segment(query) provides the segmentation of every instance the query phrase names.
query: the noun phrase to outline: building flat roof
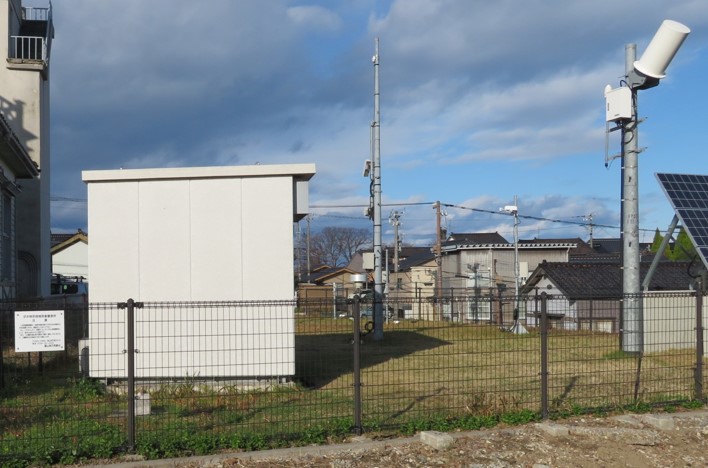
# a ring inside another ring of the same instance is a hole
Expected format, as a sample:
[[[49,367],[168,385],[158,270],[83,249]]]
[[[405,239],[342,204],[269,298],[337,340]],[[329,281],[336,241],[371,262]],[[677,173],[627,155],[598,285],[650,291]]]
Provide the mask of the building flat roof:
[[[190,167],[133,169],[101,170],[82,171],[82,180],[87,183],[92,182],[131,181],[154,180],[185,179],[230,178],[265,177],[282,176],[291,176],[298,180],[308,180],[316,173],[315,164],[287,164],[285,165],[264,165],[230,166]]]

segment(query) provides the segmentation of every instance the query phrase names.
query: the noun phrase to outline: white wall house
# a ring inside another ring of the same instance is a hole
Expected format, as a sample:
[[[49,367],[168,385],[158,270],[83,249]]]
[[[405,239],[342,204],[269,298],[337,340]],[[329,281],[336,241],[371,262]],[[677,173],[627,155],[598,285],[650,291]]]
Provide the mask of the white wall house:
[[[0,67],[0,111],[16,137],[40,172],[38,176],[22,181],[22,190],[15,198],[15,229],[17,237],[17,261],[15,267],[17,274],[17,297],[48,296],[51,276],[49,205],[49,60],[54,29],[52,18],[51,4],[47,0],[47,8],[23,8],[21,0],[0,0],[0,37],[6,38],[0,44],[0,53],[5,57],[4,66]]]
[[[0,0],[0,37],[0,54],[3,58],[4,66],[0,66],[0,128],[0,170],[0,185],[2,189],[2,243],[0,249],[0,287],[2,298],[47,296],[50,292],[51,264],[50,253],[49,182],[49,61],[52,39],[54,32],[49,1],[47,8],[25,8],[20,0]],[[23,190],[16,190],[19,184]]]
[[[88,184],[89,272],[91,280],[91,302],[117,303],[131,298],[137,301],[291,301],[294,297],[294,258],[293,222],[306,216],[308,207],[308,180],[316,173],[314,164],[93,171],[83,171],[83,180]],[[289,376],[294,374],[294,309],[290,306],[273,308],[266,311],[256,307],[222,306],[177,311],[157,308],[139,312],[152,314],[145,324],[136,318],[137,377],[182,377],[189,375],[220,377],[252,377]],[[88,346],[90,375],[97,377],[124,377],[124,326],[125,311],[98,311],[91,309],[89,316],[89,336],[82,346]],[[206,323],[211,324],[208,332],[201,333],[194,327]],[[188,360],[181,358],[189,350]]]
[[[51,247],[52,263],[52,274],[81,279],[81,281],[88,282],[88,235],[79,229],[78,232],[57,243]]]

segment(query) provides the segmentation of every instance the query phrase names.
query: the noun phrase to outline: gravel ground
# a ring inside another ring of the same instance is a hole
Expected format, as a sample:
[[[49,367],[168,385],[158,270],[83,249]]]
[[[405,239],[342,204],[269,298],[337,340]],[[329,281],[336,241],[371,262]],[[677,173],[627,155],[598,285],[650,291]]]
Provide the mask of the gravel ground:
[[[445,434],[432,432],[420,434],[415,437],[375,441],[360,437],[348,443],[329,446],[306,447],[238,454],[234,453],[188,459],[133,462],[112,465],[126,468],[161,467],[189,468],[204,467],[382,467],[536,467],[708,467],[708,410],[656,415],[627,415],[604,418],[587,417],[488,430]]]

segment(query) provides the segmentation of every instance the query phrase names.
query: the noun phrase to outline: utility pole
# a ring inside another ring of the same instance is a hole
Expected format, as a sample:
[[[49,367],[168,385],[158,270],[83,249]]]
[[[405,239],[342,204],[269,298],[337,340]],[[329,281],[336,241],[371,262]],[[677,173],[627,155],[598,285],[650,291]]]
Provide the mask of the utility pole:
[[[588,214],[582,217],[583,220],[589,224],[587,224],[589,231],[589,244],[590,248],[594,248],[593,233],[593,213]]]
[[[623,300],[622,305],[622,348],[624,352],[639,353],[643,352],[643,304],[640,294],[639,218],[638,195],[638,156],[641,150],[638,145],[638,126],[639,122],[637,104],[638,91],[655,87],[666,75],[666,69],[690,31],[685,25],[671,20],[664,20],[644,52],[640,60],[636,61],[636,44],[626,44],[625,49],[625,75],[620,88],[614,89],[608,84],[605,88],[606,122],[617,122],[621,132],[622,141],[621,160],[622,164],[621,207],[622,277]]]
[[[631,117],[625,124],[622,131],[622,216],[621,231],[623,268],[622,272],[623,296],[623,350],[629,352],[641,352],[643,348],[643,320],[642,301],[639,296],[640,287],[639,225],[638,192],[638,155],[640,151],[638,146],[637,91],[631,87]],[[634,70],[634,63],[636,59],[636,44],[626,44],[625,49],[625,61],[626,75],[629,76]]]
[[[514,209],[512,213],[514,217],[514,265],[515,287],[515,305],[513,313],[513,317],[514,323],[510,331],[516,334],[524,334],[528,332],[519,320],[520,308],[520,281],[519,258],[519,241],[518,228],[519,224],[518,203],[518,198],[515,194],[514,199]]]
[[[306,218],[307,220],[306,248],[307,250],[306,254],[307,258],[307,279],[309,283],[310,281],[311,266],[310,259],[310,245],[311,223],[311,219],[312,217],[309,213]]]
[[[391,213],[389,220],[394,227],[394,270],[396,281],[394,285],[395,290],[394,297],[394,312],[398,314],[398,305],[397,301],[398,297],[398,282],[399,260],[400,243],[399,234],[399,229],[401,213],[395,211]],[[391,283],[389,280],[389,294],[391,290]]]
[[[518,228],[519,224],[518,211],[518,199],[516,195],[514,197],[514,205],[517,209],[513,212],[514,220],[514,265],[515,287],[516,307],[518,312],[519,296],[519,280],[520,276],[519,265],[519,245]]]
[[[298,283],[302,283],[302,268],[303,264],[302,257],[302,232],[300,222],[299,224],[299,220],[296,225],[297,227],[297,245],[295,253],[296,254],[298,274]]]
[[[435,287],[436,291],[435,294],[437,310],[437,314],[440,321],[443,319],[442,294],[442,254],[441,223],[441,205],[439,201],[435,201],[434,208],[436,211],[436,244],[435,248],[436,270]]]
[[[373,206],[374,266],[374,321],[373,340],[383,340],[383,311],[382,256],[381,207],[381,172],[380,149],[380,119],[379,66],[379,40],[378,36],[375,40],[375,54],[372,60],[374,67],[374,119],[372,123],[373,141]]]

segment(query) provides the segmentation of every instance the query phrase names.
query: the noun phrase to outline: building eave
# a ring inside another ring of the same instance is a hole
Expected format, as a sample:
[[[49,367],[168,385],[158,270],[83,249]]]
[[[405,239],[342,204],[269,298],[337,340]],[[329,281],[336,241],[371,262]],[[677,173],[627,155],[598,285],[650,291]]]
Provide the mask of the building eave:
[[[4,115],[0,114],[0,155],[16,178],[34,178],[38,177],[40,172],[38,167],[28,154],[26,150],[12,130]]]
[[[502,250],[513,250],[516,246],[512,243],[505,244],[455,244],[441,247],[443,252],[452,252],[460,250],[487,250],[491,249]],[[535,244],[518,244],[518,250],[536,250],[559,249],[567,249],[576,248],[578,244],[570,243],[539,243]]]
[[[88,237],[82,233],[78,233],[70,238],[54,246],[50,249],[50,253],[53,254],[60,252],[77,243],[82,242],[88,245]]]

